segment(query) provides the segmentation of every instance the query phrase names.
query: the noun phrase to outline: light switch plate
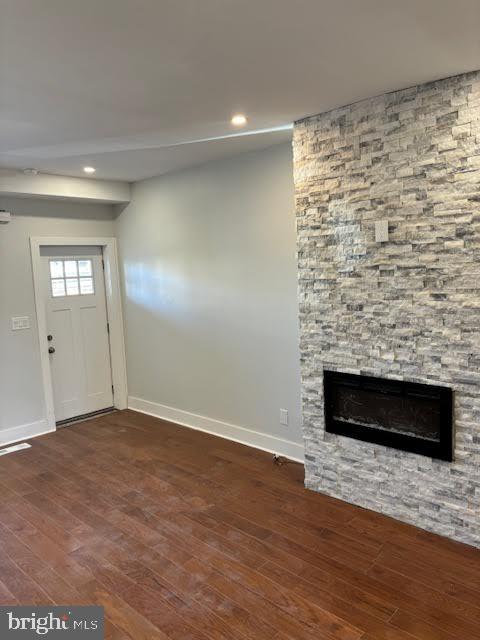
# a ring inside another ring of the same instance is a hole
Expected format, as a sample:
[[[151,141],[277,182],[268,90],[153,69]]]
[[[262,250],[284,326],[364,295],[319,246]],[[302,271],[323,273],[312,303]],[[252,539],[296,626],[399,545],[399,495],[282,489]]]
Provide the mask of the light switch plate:
[[[375,242],[380,243],[384,242],[388,242],[389,238],[389,231],[388,220],[380,220],[375,222]]]
[[[11,326],[13,331],[29,329],[30,327],[30,318],[27,316],[22,316],[20,317],[12,317],[11,322]]]
[[[280,424],[284,426],[288,426],[288,410],[284,409],[280,409]]]

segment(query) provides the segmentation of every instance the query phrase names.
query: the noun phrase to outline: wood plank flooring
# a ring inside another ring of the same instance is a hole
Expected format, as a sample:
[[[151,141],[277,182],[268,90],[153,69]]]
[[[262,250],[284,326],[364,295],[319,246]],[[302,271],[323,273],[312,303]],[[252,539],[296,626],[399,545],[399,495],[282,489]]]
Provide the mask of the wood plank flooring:
[[[130,411],[123,411],[86,421],[32,441],[32,448],[0,458],[0,604],[101,604],[107,616],[106,637],[112,640],[424,640],[480,640],[480,550],[458,544],[380,515],[303,489],[303,466],[292,463],[276,466],[271,455]]]

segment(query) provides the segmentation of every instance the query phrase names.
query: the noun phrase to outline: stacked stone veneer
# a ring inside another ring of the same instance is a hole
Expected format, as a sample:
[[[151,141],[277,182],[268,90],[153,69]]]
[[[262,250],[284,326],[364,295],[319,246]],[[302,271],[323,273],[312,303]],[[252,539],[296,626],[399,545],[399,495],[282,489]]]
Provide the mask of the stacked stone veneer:
[[[303,411],[306,457],[306,486],[480,547],[480,71],[387,94],[299,121],[294,127],[294,163],[297,217]],[[449,386],[455,390],[455,463],[449,463],[324,432],[323,368]],[[390,240],[384,244],[374,243],[374,222],[383,219],[389,220]]]

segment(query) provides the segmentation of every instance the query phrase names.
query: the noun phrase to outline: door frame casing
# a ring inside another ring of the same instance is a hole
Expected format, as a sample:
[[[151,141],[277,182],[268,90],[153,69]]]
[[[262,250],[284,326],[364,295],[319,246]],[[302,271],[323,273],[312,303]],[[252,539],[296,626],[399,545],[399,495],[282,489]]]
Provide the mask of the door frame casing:
[[[52,377],[48,352],[46,306],[44,296],[41,249],[44,246],[83,246],[87,247],[101,246],[103,255],[105,287],[107,314],[109,325],[109,338],[111,358],[112,380],[114,392],[114,407],[118,409],[126,409],[128,395],[124,333],[116,239],[112,237],[31,237],[30,241],[37,326],[40,350],[41,366],[44,396],[48,429],[52,431],[56,430]]]

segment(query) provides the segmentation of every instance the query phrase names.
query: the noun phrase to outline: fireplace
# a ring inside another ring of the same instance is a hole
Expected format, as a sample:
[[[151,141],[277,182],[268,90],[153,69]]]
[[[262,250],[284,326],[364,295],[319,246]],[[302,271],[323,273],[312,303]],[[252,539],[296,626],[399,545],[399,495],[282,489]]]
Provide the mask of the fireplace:
[[[453,461],[453,393],[451,388],[330,371],[324,370],[324,399],[326,432],[333,433],[449,461]]]

